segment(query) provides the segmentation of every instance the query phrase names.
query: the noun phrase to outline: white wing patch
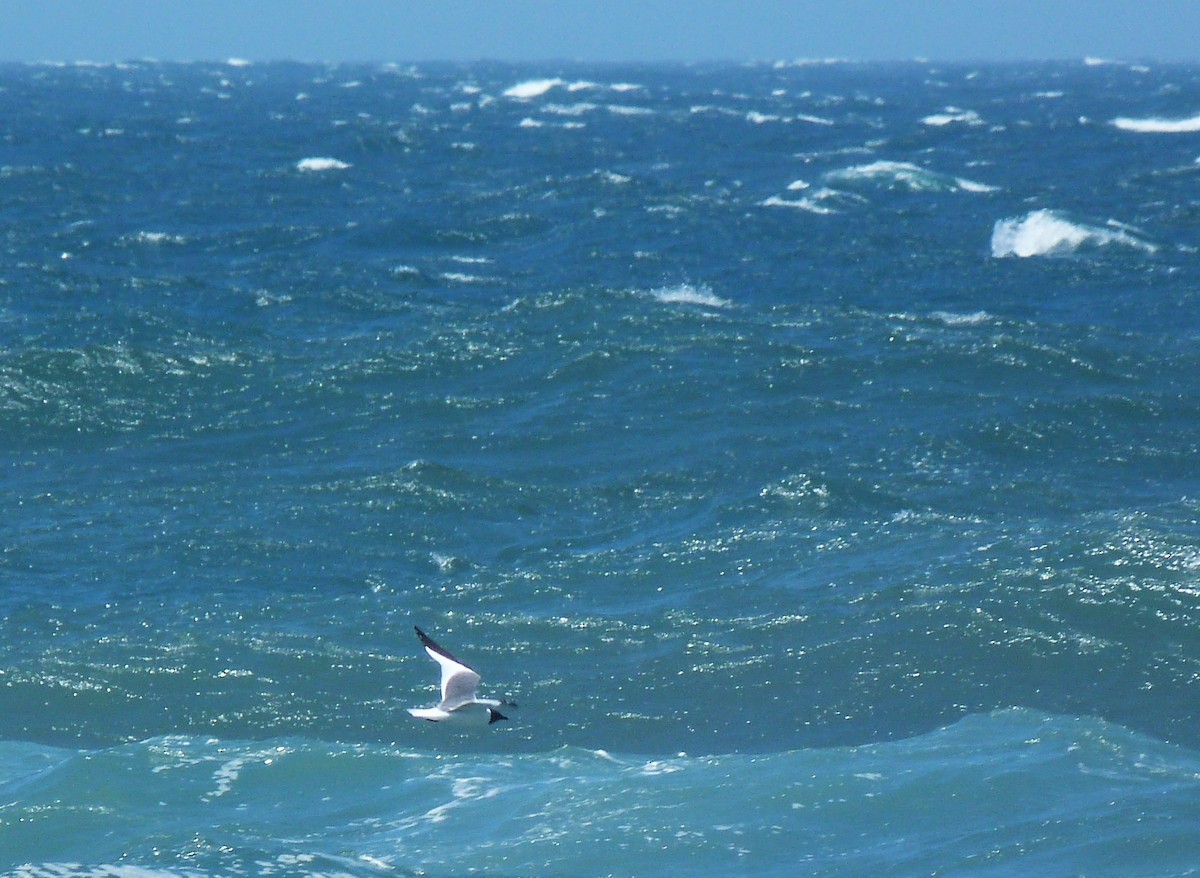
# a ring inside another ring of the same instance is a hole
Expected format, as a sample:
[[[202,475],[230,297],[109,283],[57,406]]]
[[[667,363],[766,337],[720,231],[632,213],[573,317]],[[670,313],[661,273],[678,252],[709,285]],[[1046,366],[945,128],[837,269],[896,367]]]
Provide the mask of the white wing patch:
[[[426,645],[427,652],[441,667],[441,681],[442,701],[439,707],[444,710],[450,711],[475,700],[475,693],[481,678],[474,670]]]

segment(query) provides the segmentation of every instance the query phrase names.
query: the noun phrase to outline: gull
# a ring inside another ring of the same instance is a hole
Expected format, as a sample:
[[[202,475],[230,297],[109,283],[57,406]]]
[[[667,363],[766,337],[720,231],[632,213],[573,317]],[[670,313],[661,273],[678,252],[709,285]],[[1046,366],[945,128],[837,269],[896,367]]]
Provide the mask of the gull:
[[[415,718],[436,722],[447,722],[458,725],[471,725],[480,726],[508,720],[497,708],[504,707],[516,708],[515,703],[494,699],[481,699],[476,697],[476,689],[481,678],[477,672],[441,647],[418,627],[414,626],[416,632],[427,652],[440,665],[442,701],[438,706],[427,708],[409,708],[408,712]]]

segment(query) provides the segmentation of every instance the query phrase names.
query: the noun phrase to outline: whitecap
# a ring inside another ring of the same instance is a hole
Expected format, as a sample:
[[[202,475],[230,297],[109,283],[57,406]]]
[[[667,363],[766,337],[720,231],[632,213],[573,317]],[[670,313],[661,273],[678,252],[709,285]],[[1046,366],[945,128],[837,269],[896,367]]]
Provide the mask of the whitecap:
[[[928,115],[921,120],[926,126],[940,127],[955,123],[964,123],[970,125],[979,125],[983,124],[982,120],[976,112],[971,110],[965,110],[955,107],[946,107],[942,113]]]
[[[543,112],[550,114],[564,116],[580,116],[594,111],[599,108],[597,104],[588,102],[581,102],[573,104],[551,104],[547,105],[543,108]]]
[[[762,207],[780,207],[796,209],[819,215],[829,215],[837,212],[836,210],[827,206],[812,198],[805,197],[798,200],[785,199],[778,196],[770,196],[759,203]]]
[[[306,173],[321,172],[332,170],[344,170],[350,168],[350,164],[332,157],[309,157],[298,161],[295,166],[298,171]]]
[[[976,312],[965,313],[938,311],[932,312],[931,317],[947,326],[973,326],[987,323],[992,320],[992,316],[987,311],[981,310]]]
[[[530,80],[515,84],[504,91],[503,96],[517,99],[526,100],[541,96],[545,94],[552,89],[565,84],[563,80],[558,78],[543,78]]]
[[[859,195],[827,187],[822,187],[799,199],[792,200],[776,196],[771,196],[759,202],[759,206],[791,208],[819,215],[828,215],[837,213],[840,206],[865,203],[866,199]],[[789,185],[788,189],[794,191],[806,188],[797,184],[805,181],[796,181]]]
[[[606,108],[609,112],[615,115],[633,116],[648,115],[652,115],[655,111],[651,109],[643,107],[623,105],[607,105]]]
[[[135,243],[140,243],[152,245],[173,244],[182,244],[186,243],[186,237],[179,235],[175,235],[164,232],[155,232],[141,231],[131,236],[126,236],[122,239],[128,241]]]
[[[1200,114],[1189,118],[1171,119],[1153,117],[1145,118],[1137,118],[1121,117],[1115,118],[1109,123],[1119,129],[1139,133],[1191,133],[1200,132]]]
[[[661,287],[650,291],[650,295],[662,303],[673,304],[688,304],[714,308],[722,308],[730,306],[730,301],[716,296],[707,285],[694,286],[686,283],[668,287]]]
[[[492,282],[494,279],[488,277],[459,272],[444,272],[439,275],[440,279],[453,283],[469,284],[486,283]]]
[[[1001,219],[994,224],[991,240],[992,255],[997,258],[1012,256],[1020,257],[1064,255],[1072,253],[1084,246],[1105,246],[1111,244],[1119,244],[1151,253],[1157,251],[1157,246],[1140,238],[1121,227],[1108,228],[1075,222],[1052,210],[1038,209],[1022,217]]]
[[[746,114],[747,121],[756,124],[764,124],[770,122],[776,122],[781,121],[781,117],[777,115],[764,114],[757,111],[751,111]]]
[[[889,186],[902,186],[912,191],[961,191],[975,193],[996,192],[996,187],[968,179],[938,173],[908,162],[880,160],[873,162],[849,167],[829,173],[826,177],[831,180],[850,183],[863,181],[881,182]]]

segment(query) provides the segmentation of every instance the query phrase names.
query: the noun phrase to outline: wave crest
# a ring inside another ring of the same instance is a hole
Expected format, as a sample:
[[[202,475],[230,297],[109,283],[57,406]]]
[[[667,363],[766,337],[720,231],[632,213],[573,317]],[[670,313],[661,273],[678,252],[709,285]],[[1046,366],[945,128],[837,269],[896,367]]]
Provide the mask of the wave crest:
[[[1152,253],[1157,250],[1157,246],[1138,237],[1111,221],[1107,227],[1096,226],[1075,222],[1052,210],[1039,209],[1019,218],[1008,218],[997,221],[994,226],[991,241],[992,255],[997,258],[1067,255],[1087,246],[1097,247],[1118,244]]]
[[[1189,118],[1169,119],[1155,117],[1141,118],[1120,117],[1112,119],[1110,124],[1119,129],[1139,133],[1191,133],[1200,132],[1200,114]]]

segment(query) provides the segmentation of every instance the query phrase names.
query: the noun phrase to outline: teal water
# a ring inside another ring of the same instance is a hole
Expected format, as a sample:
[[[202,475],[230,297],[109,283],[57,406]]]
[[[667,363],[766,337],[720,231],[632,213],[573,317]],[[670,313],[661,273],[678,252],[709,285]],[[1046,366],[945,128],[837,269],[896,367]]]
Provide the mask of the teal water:
[[[2,67],[0,71],[0,461],[0,877],[445,874],[1192,875],[1199,868],[1198,799],[1200,312],[1198,69],[1155,65],[760,65],[717,67],[174,65]],[[485,693],[521,703],[511,722],[473,735],[413,721],[404,709],[436,702],[436,670],[412,632],[415,623],[481,671]]]

